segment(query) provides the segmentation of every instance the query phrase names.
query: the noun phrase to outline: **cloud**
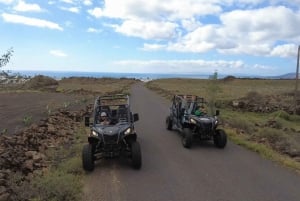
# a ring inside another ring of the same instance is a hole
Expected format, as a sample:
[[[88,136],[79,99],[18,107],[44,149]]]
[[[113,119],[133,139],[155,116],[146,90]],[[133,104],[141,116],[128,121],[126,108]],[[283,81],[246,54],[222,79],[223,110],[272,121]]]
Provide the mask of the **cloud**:
[[[115,31],[121,33],[125,35],[139,37],[145,39],[169,39],[175,37],[175,31],[174,31],[177,26],[175,23],[167,22],[148,21],[136,20],[126,20],[120,25],[115,25]]]
[[[139,37],[145,39],[152,39],[156,40],[165,39],[170,39],[181,32],[176,29],[181,26],[178,20],[181,20],[185,27],[191,29],[195,29],[197,24],[193,18],[207,15],[220,13],[222,10],[220,6],[210,2],[199,0],[201,1],[188,0],[184,1],[180,0],[172,0],[168,1],[152,0],[153,1],[143,0],[138,1],[130,0],[124,0],[120,1],[116,0],[106,0],[103,7],[97,7],[88,10],[88,13],[95,18],[99,18],[103,17],[121,20],[121,23],[114,26],[116,32],[129,36]]]
[[[14,10],[22,12],[41,12],[42,10],[38,4],[29,4],[24,1],[18,1],[18,3],[15,7],[14,5]]]
[[[58,30],[63,31],[63,28],[61,27],[57,24],[53,22],[39,19],[35,18],[32,18],[19,15],[3,13],[2,16],[5,22],[11,23],[22,24],[30,26],[33,26],[43,28],[54,29]]]
[[[166,30],[161,29],[162,33],[172,33],[173,39],[160,37],[160,39],[169,39],[163,40],[158,44],[153,43],[143,47],[144,50],[165,50],[179,52],[204,53],[212,50],[216,50],[220,53],[225,54],[244,54],[258,56],[270,56],[293,57],[296,51],[294,46],[290,45],[300,43],[300,29],[296,29],[295,25],[300,23],[300,13],[286,7],[280,6],[275,7],[270,6],[262,8],[246,10],[234,10],[220,14],[220,23],[216,24],[202,23],[194,19],[186,20],[181,20],[180,23],[172,22],[173,26]],[[122,25],[123,30],[114,29],[117,31],[124,34],[147,39],[155,39],[158,35],[152,34],[146,35],[147,31],[144,27],[143,29],[133,28],[139,24],[131,25]],[[286,44],[290,44],[283,46],[277,47],[277,43]],[[136,33],[129,30],[134,30],[138,33]]]
[[[281,6],[276,7],[268,7],[251,10],[238,10],[229,12],[221,15],[222,27],[219,28],[220,35],[224,41],[228,40],[230,42],[236,44],[236,48],[229,48],[227,52],[226,47],[221,50],[224,53],[238,52],[247,54],[265,56],[275,56],[271,52],[277,42],[290,43],[290,42],[299,43],[300,41],[299,34],[300,36],[300,30],[295,28],[295,24],[300,24],[300,13],[296,12],[288,8]]]
[[[238,70],[241,70],[247,66],[241,61],[230,61],[218,60],[214,61],[196,60],[149,60],[145,61],[141,60],[121,60],[123,61],[118,61],[114,63],[119,67],[119,70],[124,69],[129,69],[130,72],[151,73],[166,73],[164,72],[173,73],[209,73],[213,72],[217,70],[222,73],[227,72],[238,72]]]
[[[64,7],[60,7],[61,10],[70,11],[68,12],[76,13],[80,13],[80,8],[78,7],[70,7],[68,8]]]
[[[87,32],[92,33],[101,33],[102,31],[103,30],[99,29],[92,28],[91,27],[87,29]]]
[[[101,15],[93,15],[96,13],[92,12],[90,14],[96,17],[104,16],[104,17],[124,19],[135,19],[135,18],[151,20],[159,20],[164,19],[169,20],[173,20],[185,18],[187,19],[196,16],[200,16],[219,13],[223,10],[221,7],[213,2],[200,0],[199,1],[191,0],[184,0],[186,1],[178,0],[162,1],[158,0],[154,0],[150,1],[146,0],[141,0],[137,1],[131,0],[121,0],[123,1],[115,0],[106,0],[103,8],[95,8],[95,10],[101,11]]]
[[[0,3],[6,4],[10,4],[14,2],[14,0],[0,0]]]
[[[49,53],[54,56],[59,57],[67,57],[67,54],[60,50],[50,50],[50,52]]]
[[[50,5],[53,5],[57,2],[53,1],[48,1],[49,6]]]
[[[167,50],[182,52],[197,52],[199,53],[206,52],[216,47],[216,41],[218,37],[218,34],[216,29],[217,28],[212,25],[206,25],[200,27],[193,31],[187,34],[183,37],[179,38],[177,42],[171,43],[168,44]]]
[[[99,18],[103,16],[103,10],[100,8],[97,7],[93,9],[89,9],[88,12],[88,13],[96,18]]]
[[[244,40],[254,42],[273,41],[279,38],[284,39],[296,37],[299,35],[300,31],[295,28],[295,24],[300,24],[300,13],[297,13],[286,7],[280,6],[278,7],[268,7],[252,10],[237,10],[222,14],[220,18],[226,32],[231,31],[231,36],[237,38],[244,38]]]
[[[257,74],[257,72],[270,74],[274,68],[269,66],[258,64],[249,65],[240,60],[233,60],[229,61],[223,60],[165,60],[121,60],[113,63],[114,67],[115,68],[111,68],[112,72],[123,72],[146,73],[173,73],[196,74],[211,74],[217,71],[218,73],[227,75],[232,74],[240,74],[245,73],[246,69],[248,74]]]
[[[59,0],[62,2],[69,4],[75,4],[75,1],[73,0]]]
[[[147,51],[162,50],[182,52],[204,53],[212,50],[216,50],[220,53],[225,54],[246,54],[260,56],[275,56],[276,54],[272,52],[278,42],[287,44],[300,42],[300,29],[296,29],[295,25],[300,23],[300,13],[288,7],[289,3],[285,3],[286,7],[281,5],[283,1],[279,0],[272,0],[271,6],[263,7],[264,6],[260,0],[215,0],[211,1],[197,0],[199,1],[189,0],[185,1],[177,0],[164,1],[156,0],[149,1],[145,0],[125,0],[121,1],[113,0],[106,0],[103,6],[88,10],[88,13],[96,18],[110,18],[119,20],[119,24],[109,24],[117,32],[130,37],[137,37],[146,40],[160,40],[159,44],[151,43],[145,43],[142,49]],[[214,17],[215,21],[206,23],[201,21],[203,16]],[[231,10],[226,12],[223,10]],[[232,10],[234,6],[236,9]],[[285,56],[291,55],[290,53]]]
[[[271,52],[271,56],[286,57],[295,57],[296,59],[297,53],[298,46],[297,46],[294,44],[285,44],[283,45],[279,45],[273,48]]]
[[[165,49],[166,45],[156,44],[151,44],[145,43],[141,49],[145,51],[153,51]]]
[[[93,0],[84,0],[83,3],[83,4],[87,6],[91,6],[93,4],[92,1]]]

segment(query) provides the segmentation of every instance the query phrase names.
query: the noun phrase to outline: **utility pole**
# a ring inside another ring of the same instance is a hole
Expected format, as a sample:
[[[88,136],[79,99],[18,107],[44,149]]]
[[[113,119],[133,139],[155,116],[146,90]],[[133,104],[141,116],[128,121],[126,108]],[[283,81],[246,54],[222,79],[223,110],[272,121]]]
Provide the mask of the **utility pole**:
[[[296,114],[297,110],[297,105],[299,100],[298,99],[298,87],[299,71],[299,61],[300,57],[299,59],[300,55],[300,46],[299,44],[298,49],[297,62],[296,77],[295,91],[294,95],[295,103],[294,114]]]

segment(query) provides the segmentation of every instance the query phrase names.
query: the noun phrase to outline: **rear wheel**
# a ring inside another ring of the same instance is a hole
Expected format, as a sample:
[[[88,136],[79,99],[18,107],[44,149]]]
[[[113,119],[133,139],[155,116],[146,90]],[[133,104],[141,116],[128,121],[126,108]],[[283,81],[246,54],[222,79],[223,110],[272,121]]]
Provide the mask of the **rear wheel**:
[[[224,130],[220,129],[219,129],[215,131],[217,132],[216,133],[214,137],[214,143],[216,147],[220,148],[224,148],[226,146],[227,142],[227,136]]]
[[[192,144],[193,137],[192,132],[189,128],[184,128],[183,131],[182,143],[185,148],[190,148]]]
[[[86,171],[93,171],[94,167],[94,162],[93,151],[92,151],[93,149],[91,144],[87,144],[85,145],[84,146],[82,152],[82,161],[83,169]]]
[[[131,144],[131,154],[132,164],[133,168],[138,169],[140,169],[142,164],[141,150],[140,145],[137,141],[133,141]]]
[[[169,116],[167,116],[166,121],[166,127],[168,130],[172,130],[173,123],[171,117]]]

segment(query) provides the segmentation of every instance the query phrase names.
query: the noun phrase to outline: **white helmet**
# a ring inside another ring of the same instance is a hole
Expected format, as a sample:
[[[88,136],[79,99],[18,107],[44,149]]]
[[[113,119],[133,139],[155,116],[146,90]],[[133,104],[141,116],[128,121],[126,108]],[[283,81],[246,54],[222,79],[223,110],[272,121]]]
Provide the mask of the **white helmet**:
[[[101,112],[100,116],[103,117],[107,117],[107,116],[106,112]]]

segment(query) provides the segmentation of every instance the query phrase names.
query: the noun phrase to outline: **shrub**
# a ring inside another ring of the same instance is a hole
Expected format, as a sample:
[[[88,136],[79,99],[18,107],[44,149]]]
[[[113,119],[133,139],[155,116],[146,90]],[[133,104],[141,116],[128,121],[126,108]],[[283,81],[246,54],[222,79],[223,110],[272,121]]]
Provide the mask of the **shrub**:
[[[78,177],[71,174],[66,174],[65,172],[61,171],[52,171],[38,179],[33,182],[34,191],[34,198],[37,200],[44,201],[51,200],[55,201],[76,200],[80,200],[81,196],[80,192],[81,192],[82,185]]]
[[[284,111],[279,111],[280,113],[279,112],[279,117],[288,121],[292,120],[291,119],[290,115],[291,117],[291,115]]]
[[[232,81],[236,79],[236,77],[231,75],[225,77],[222,79],[226,82]]]
[[[259,101],[263,99],[262,95],[255,91],[251,91],[249,92],[248,92],[245,98],[251,101],[256,102],[261,102]]]
[[[26,126],[30,125],[32,122],[32,116],[31,115],[27,115],[23,117],[22,121],[25,125]]]
[[[82,166],[82,162],[80,157],[74,157],[72,158],[67,161],[66,161],[59,166],[59,169],[67,173],[73,174],[74,175],[78,175],[83,173]]]
[[[251,122],[248,120],[241,118],[230,118],[232,119],[228,119],[228,122],[232,127],[240,129],[244,131],[249,134],[253,133],[254,132],[254,128]]]
[[[58,85],[58,81],[50,77],[41,75],[39,75],[34,77],[25,83],[25,88],[32,89],[39,89],[46,88],[52,86],[56,86]]]
[[[268,142],[273,143],[273,144],[277,143],[281,141],[286,141],[287,136],[285,136],[284,132],[283,132],[280,130],[275,129],[271,128],[264,128],[260,130],[257,134],[258,137],[262,138],[266,138]]]
[[[33,195],[34,188],[33,190],[33,188],[27,180],[26,181],[24,175],[20,172],[14,172],[14,174],[11,174],[7,181],[7,184],[12,192],[13,192],[11,196],[11,200],[18,201],[29,200]]]

